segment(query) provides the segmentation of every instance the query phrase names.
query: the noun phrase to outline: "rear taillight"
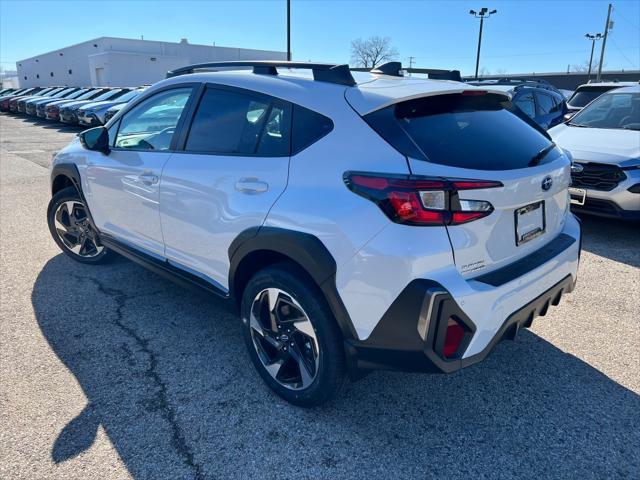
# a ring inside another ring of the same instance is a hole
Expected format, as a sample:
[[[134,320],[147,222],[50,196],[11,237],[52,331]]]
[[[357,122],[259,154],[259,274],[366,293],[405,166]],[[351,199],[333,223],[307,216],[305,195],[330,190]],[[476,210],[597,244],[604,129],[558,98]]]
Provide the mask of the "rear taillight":
[[[358,172],[348,172],[343,176],[346,186],[355,193],[375,202],[392,221],[403,224],[420,226],[453,225],[465,223],[488,216],[493,210],[493,206],[488,202],[480,200],[459,200],[458,191],[463,190],[494,188],[503,186],[500,182],[479,180],[433,178],[409,175],[374,174]]]

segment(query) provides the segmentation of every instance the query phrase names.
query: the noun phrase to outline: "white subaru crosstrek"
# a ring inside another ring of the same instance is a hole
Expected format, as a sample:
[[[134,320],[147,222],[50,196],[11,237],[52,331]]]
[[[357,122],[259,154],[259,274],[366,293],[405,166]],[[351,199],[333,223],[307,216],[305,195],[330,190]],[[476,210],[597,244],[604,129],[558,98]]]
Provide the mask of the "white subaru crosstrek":
[[[450,373],[483,360],[500,340],[513,337],[575,286],[580,250],[580,225],[569,209],[570,160],[539,127],[512,105],[507,94],[454,81],[402,78],[398,63],[372,72],[352,73],[346,65],[275,62],[227,62],[191,66],[172,72],[121,110],[106,126],[88,130],[55,156],[52,166],[52,198],[47,212],[50,231],[62,251],[81,263],[101,263],[115,251],[185,284],[200,287],[238,304],[249,354],[264,381],[285,400],[303,406],[319,405],[335,395],[347,374],[354,380],[373,368]]]

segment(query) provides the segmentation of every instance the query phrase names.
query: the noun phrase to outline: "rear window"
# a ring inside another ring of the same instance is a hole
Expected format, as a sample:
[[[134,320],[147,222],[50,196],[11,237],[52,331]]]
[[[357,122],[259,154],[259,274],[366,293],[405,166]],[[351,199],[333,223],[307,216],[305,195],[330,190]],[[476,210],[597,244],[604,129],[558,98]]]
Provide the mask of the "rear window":
[[[610,86],[599,86],[597,87],[584,87],[577,89],[567,103],[572,107],[582,108],[598,97],[604,93],[618,87]]]
[[[534,122],[502,96],[489,94],[474,96],[449,94],[406,101],[366,116],[365,120],[384,138],[403,154],[438,164],[461,168],[487,170],[507,170],[527,167],[535,155],[546,148],[552,143]]]

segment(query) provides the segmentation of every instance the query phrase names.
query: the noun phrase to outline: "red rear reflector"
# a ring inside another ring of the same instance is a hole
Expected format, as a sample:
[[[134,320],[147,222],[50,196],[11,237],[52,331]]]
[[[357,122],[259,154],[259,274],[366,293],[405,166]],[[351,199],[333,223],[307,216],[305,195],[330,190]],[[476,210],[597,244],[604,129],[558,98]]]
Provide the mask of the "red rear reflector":
[[[484,211],[476,212],[468,212],[456,211],[452,213],[452,219],[451,224],[460,224],[465,223],[481,218],[486,217],[489,212]]]
[[[464,329],[454,318],[450,317],[448,320],[444,344],[443,351],[443,355],[448,358],[453,357],[461,345],[465,333]]]

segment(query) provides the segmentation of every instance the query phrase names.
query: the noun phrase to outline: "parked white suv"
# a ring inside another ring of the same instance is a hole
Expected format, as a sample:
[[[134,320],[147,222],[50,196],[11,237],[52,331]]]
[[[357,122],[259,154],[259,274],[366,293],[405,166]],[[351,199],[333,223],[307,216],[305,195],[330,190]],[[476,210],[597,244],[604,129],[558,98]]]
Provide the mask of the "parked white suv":
[[[388,73],[351,73],[346,65],[275,62],[230,62],[193,66],[175,71],[131,102],[104,127],[87,130],[55,157],[52,167],[52,198],[47,213],[52,236],[65,254],[83,263],[100,263],[115,251],[186,284],[199,286],[238,304],[250,357],[266,383],[284,399],[302,406],[318,405],[335,395],[347,372],[353,380],[375,368],[449,373],[483,360],[500,340],[513,337],[575,286],[580,247],[580,225],[569,209],[570,160],[539,127],[512,105],[507,95],[453,81],[402,78],[397,64],[381,70]],[[236,66],[236,71],[209,71]]]

